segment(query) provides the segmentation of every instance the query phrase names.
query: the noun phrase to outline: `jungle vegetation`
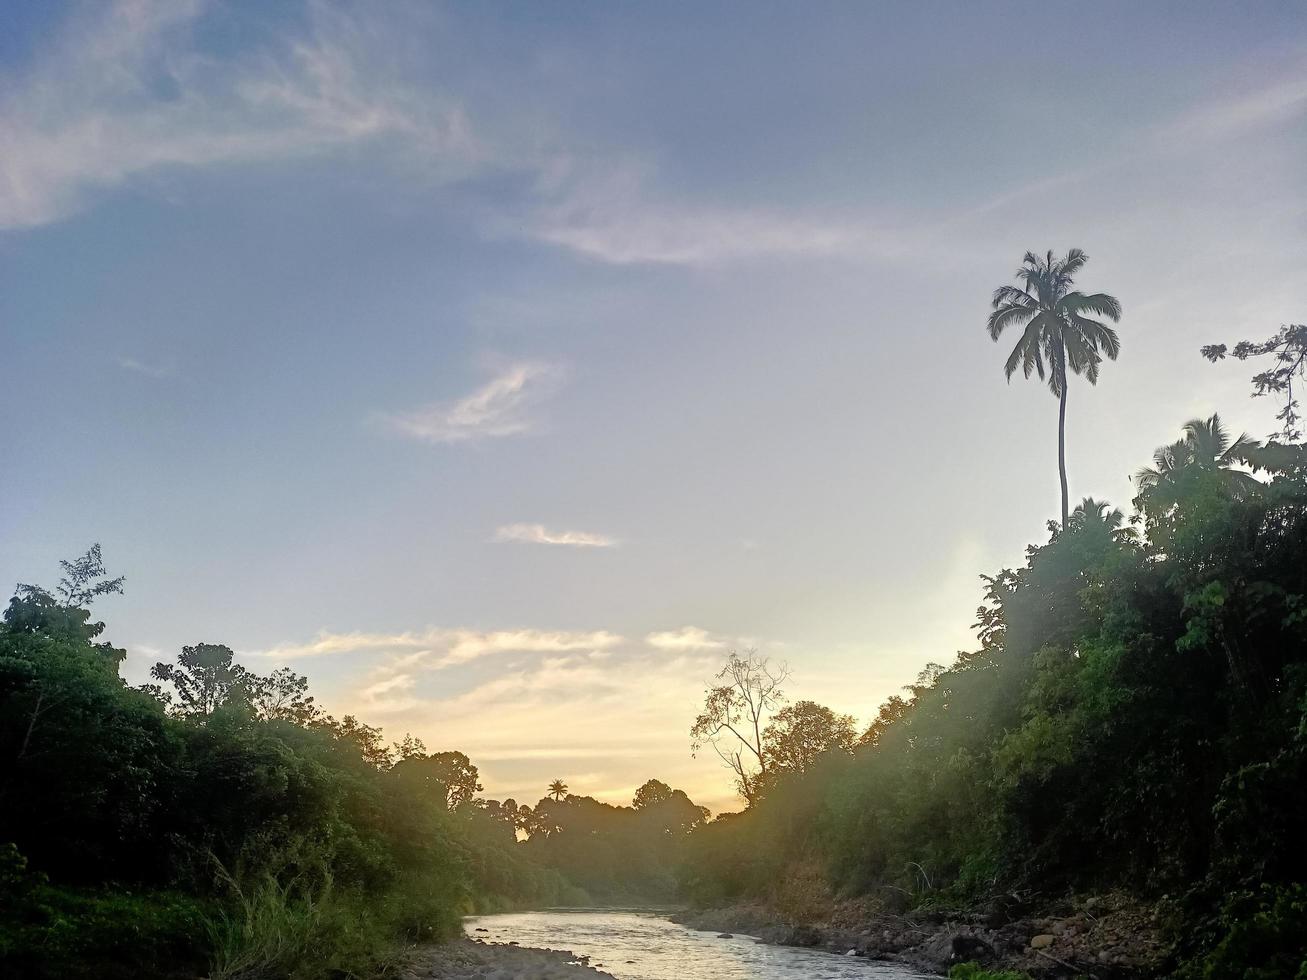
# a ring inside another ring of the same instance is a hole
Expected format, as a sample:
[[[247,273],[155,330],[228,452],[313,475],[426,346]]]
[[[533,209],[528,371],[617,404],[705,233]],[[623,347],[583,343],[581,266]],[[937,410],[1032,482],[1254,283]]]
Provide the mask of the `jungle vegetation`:
[[[1307,446],[1232,436],[1215,415],[1193,420],[1138,473],[1131,515],[1087,497],[1014,567],[984,577],[987,599],[977,612],[978,645],[946,665],[929,664],[902,697],[891,697],[851,746],[838,725],[822,728],[827,743],[802,766],[781,768],[778,755],[744,773],[761,784],[742,813],[721,816],[692,836],[681,882],[691,900],[707,906],[756,899],[784,905],[787,883],[814,872],[833,895],[878,895],[893,909],[925,905],[952,907],[1118,889],[1160,903],[1179,943],[1175,967],[1186,978],[1307,977],[1307,856],[1301,818],[1307,805]],[[756,700],[757,682],[747,677],[732,696],[745,709]],[[712,691],[709,707],[730,697]]]
[[[19,585],[0,626],[0,974],[18,977],[210,976],[216,978],[366,976],[379,974],[407,944],[451,936],[466,912],[598,902],[667,902],[674,898],[683,842],[709,815],[681,791],[651,779],[621,808],[569,793],[559,780],[534,807],[482,798],[478,769],[461,751],[431,752],[413,736],[389,743],[380,730],[350,715],[337,719],[319,709],[305,679],[285,667],[263,677],[240,665],[224,644],[196,643],[151,671],[155,682],[133,689],[118,673],[126,652],[103,638],[107,628],[89,612],[94,600],[122,591],[124,579],[107,577],[98,545],[77,561],[66,561],[58,588]]]

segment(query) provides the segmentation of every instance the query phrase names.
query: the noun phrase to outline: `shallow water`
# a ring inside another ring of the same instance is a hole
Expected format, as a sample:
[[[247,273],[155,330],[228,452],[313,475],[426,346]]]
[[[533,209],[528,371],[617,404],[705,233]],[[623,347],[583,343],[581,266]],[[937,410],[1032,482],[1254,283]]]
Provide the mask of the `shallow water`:
[[[716,933],[691,930],[648,911],[550,911],[469,917],[464,923],[468,936],[492,942],[568,950],[591,957],[590,963],[622,980],[851,980],[857,978],[900,980],[922,976],[902,966],[824,952],[756,943],[752,938],[738,934],[732,939],[718,939]]]

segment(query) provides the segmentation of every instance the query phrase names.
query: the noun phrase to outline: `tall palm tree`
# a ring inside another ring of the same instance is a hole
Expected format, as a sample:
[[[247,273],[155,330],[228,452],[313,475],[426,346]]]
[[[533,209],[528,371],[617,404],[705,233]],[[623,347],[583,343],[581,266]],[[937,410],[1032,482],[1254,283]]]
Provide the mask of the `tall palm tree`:
[[[1061,518],[1064,528],[1068,520],[1068,487],[1065,458],[1065,423],[1068,370],[1096,384],[1103,354],[1115,361],[1121,346],[1116,332],[1095,316],[1120,321],[1122,304],[1114,297],[1104,293],[1085,294],[1071,289],[1075,274],[1083,268],[1089,258],[1082,250],[1073,248],[1060,260],[1049,250],[1044,258],[1027,251],[1016,277],[1022,286],[1000,286],[993,295],[987,331],[995,342],[1009,326],[1021,327],[1023,332],[1003,367],[1008,381],[1020,365],[1027,380],[1034,371],[1043,381],[1046,377],[1051,391],[1059,400],[1058,458],[1061,487]]]
[[[1239,496],[1257,492],[1263,485],[1247,472],[1232,468],[1238,463],[1252,463],[1260,459],[1258,443],[1243,433],[1233,440],[1222,424],[1217,413],[1206,419],[1194,418],[1184,425],[1182,439],[1160,448],[1154,452],[1154,466],[1141,469],[1135,476],[1140,491],[1137,503],[1156,512],[1165,511],[1192,490],[1197,482],[1204,479],[1214,480],[1228,493]]]
[[[560,779],[556,779],[548,786],[548,795],[551,795],[556,801],[560,801],[563,797],[567,796],[569,791],[566,783]]]

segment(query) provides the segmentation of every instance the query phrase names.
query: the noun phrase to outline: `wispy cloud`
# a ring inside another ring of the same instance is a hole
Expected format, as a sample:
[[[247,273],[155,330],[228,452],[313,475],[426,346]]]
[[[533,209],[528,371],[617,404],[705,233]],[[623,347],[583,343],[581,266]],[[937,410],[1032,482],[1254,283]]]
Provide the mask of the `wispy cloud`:
[[[571,632],[530,629],[485,631],[435,628],[419,632],[381,633],[360,632],[338,633],[324,632],[308,643],[279,645],[263,652],[264,657],[282,659],[365,652],[382,652],[396,655],[395,666],[406,668],[421,665],[438,668],[466,663],[492,654],[509,653],[538,653],[555,654],[576,651],[604,650],[622,643],[622,636],[606,631]]]
[[[629,163],[600,161],[579,165],[564,155],[554,161],[536,187],[542,202],[524,228],[529,237],[570,250],[586,258],[615,265],[644,264],[703,266],[766,256],[827,256],[893,249],[893,244],[874,235],[862,225],[789,214],[758,207],[733,207],[673,200],[652,190],[647,168]]]
[[[356,50],[367,38],[344,13],[321,4],[310,6],[310,28],[304,36],[266,47],[257,54],[221,59],[200,53],[192,41],[195,29],[211,7],[201,0],[120,0],[112,4],[92,4],[74,16],[27,72],[1,77],[0,127],[6,149],[0,160],[0,228],[32,227],[60,219],[77,210],[91,189],[110,187],[159,168],[173,166],[198,168],[318,155],[368,140],[395,137],[424,158],[427,174],[445,168],[457,173],[477,165],[482,152],[457,101],[427,92],[415,93],[387,72],[385,63]]]
[[[120,356],[115,359],[118,365],[125,370],[152,378],[161,379],[173,376],[177,372],[174,364],[170,362],[149,362],[126,356]]]
[[[416,678],[410,673],[393,673],[386,674],[366,685],[359,691],[359,697],[363,706],[373,712],[384,714],[408,710],[417,706],[421,702],[411,694],[416,684]]]
[[[1198,105],[1183,113],[1158,131],[1158,141],[1165,146],[1191,143],[1196,139],[1218,139],[1233,136],[1253,127],[1273,125],[1298,116],[1307,115],[1307,66],[1298,66],[1297,70],[1269,84],[1228,97]]]
[[[662,650],[683,652],[724,649],[726,642],[697,626],[685,626],[675,630],[652,632],[646,637],[646,642],[649,646]]]
[[[381,415],[382,421],[395,431],[406,436],[431,443],[454,443],[528,433],[538,425],[529,410],[555,390],[561,372],[556,366],[537,363],[517,363],[509,366],[488,382],[468,395],[452,401],[435,403],[407,412]]]
[[[395,186],[428,186],[433,179],[457,179],[495,171],[523,175],[527,191],[516,199],[498,201],[485,219],[485,232],[533,239],[602,263],[705,266],[766,256],[826,256],[895,250],[892,237],[869,232],[866,220],[832,220],[756,206],[731,206],[677,198],[659,189],[649,165],[602,151],[578,156],[564,133],[540,147],[526,133],[549,126],[544,120],[504,122],[493,110],[471,114],[458,94],[411,83],[404,60],[395,58],[395,28],[326,4],[310,4],[306,28],[294,35],[263,37],[247,52],[219,57],[201,50],[195,39],[208,20],[233,14],[206,0],[119,0],[77,12],[30,69],[0,80],[0,129],[6,137],[0,162],[0,229],[40,226],[80,210],[92,194],[169,167],[199,169],[325,156],[368,144],[380,144]]]
[[[587,548],[603,548],[614,547],[619,544],[618,539],[608,536],[589,532],[573,530],[552,530],[540,524],[517,523],[503,526],[496,529],[493,540],[497,542],[514,542]]]

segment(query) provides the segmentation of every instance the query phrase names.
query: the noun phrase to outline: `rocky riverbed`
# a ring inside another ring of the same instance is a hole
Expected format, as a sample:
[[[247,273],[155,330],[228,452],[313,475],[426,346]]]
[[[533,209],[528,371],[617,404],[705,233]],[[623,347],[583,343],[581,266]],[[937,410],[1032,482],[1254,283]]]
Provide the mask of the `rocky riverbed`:
[[[417,949],[397,975],[397,980],[606,980],[615,980],[610,974],[589,965],[587,957],[574,955],[571,951],[521,947],[515,944],[498,944],[465,938],[442,945]]]
[[[1116,894],[1053,904],[1041,914],[1020,914],[1004,905],[972,911],[889,913],[854,904],[834,907],[822,921],[794,921],[761,904],[676,914],[673,919],[695,929],[750,935],[774,944],[815,948],[902,963],[922,971],[944,975],[953,964],[973,960],[989,968],[1017,970],[1049,980],[1084,976],[1096,980],[1142,980],[1161,975],[1170,955],[1169,945],[1163,941],[1156,911]]]

